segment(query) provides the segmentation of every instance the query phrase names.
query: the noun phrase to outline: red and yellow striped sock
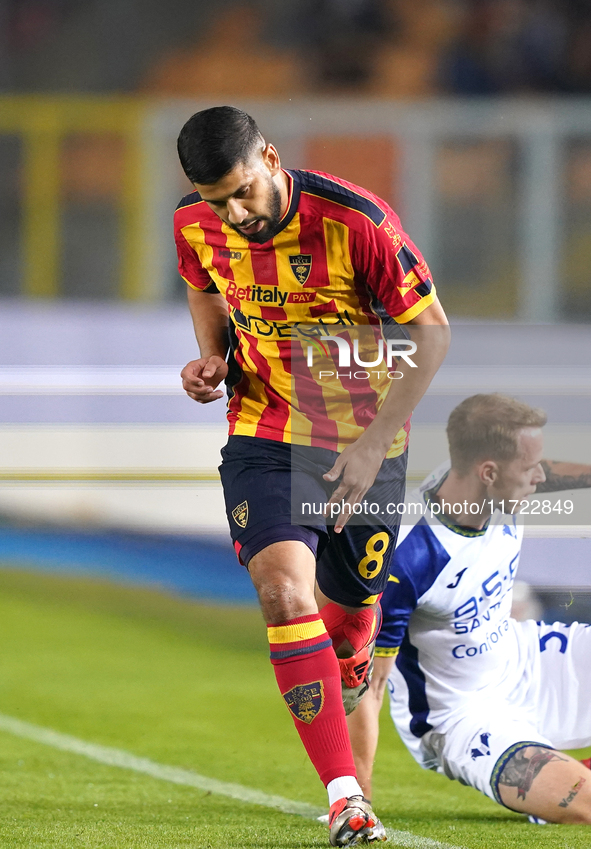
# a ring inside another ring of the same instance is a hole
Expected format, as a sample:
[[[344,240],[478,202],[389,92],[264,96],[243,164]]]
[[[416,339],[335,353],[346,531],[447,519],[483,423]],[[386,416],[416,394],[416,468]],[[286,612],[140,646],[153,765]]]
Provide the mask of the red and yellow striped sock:
[[[312,762],[324,784],[342,776],[356,776],[355,769],[342,700],[340,667],[320,614],[312,614],[267,627],[271,653],[271,659],[280,691],[292,715],[296,728]]]

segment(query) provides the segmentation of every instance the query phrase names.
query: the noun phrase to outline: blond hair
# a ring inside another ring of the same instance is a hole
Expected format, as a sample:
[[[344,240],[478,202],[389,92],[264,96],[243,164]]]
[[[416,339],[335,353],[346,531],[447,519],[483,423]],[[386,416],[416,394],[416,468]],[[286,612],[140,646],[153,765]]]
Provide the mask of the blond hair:
[[[477,394],[466,399],[453,410],[448,419],[447,432],[452,467],[461,474],[467,473],[474,463],[485,460],[504,461],[511,460],[518,456],[518,432],[524,428],[539,428],[545,425],[547,417],[544,411],[505,395],[504,394]]]

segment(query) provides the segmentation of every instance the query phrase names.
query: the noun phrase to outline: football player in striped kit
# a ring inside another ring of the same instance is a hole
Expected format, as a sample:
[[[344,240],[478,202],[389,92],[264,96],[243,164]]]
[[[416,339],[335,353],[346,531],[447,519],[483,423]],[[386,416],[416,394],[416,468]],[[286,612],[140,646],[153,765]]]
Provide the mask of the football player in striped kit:
[[[309,522],[292,522],[293,499],[355,506],[366,496],[377,503],[403,501],[410,416],[441,362],[448,346],[447,321],[438,301],[428,267],[389,206],[367,190],[317,171],[282,170],[277,150],[264,140],[252,117],[234,107],[217,107],[195,114],[182,128],[178,145],[181,163],[195,190],[181,201],[174,218],[180,272],[188,285],[188,298],[201,355],[182,370],[183,386],[191,398],[204,404],[223,396],[217,385],[224,379],[228,390],[229,437],[220,469],[230,529],[239,558],[249,569],[267,625],[272,661],[279,688],[309,756],[329,793],[331,845],[349,846],[386,839],[385,830],[369,806],[356,779],[343,702],[350,708],[367,688],[373,648],[380,621],[379,597],[385,585],[398,528],[396,515],[348,523],[345,510],[331,526],[322,515]],[[387,324],[437,331],[416,353],[416,361],[399,373],[405,378],[376,385],[368,370],[353,385],[339,382],[336,405],[319,378],[296,376],[291,349],[299,326],[320,332],[366,328],[380,335]],[[292,466],[294,444],[298,444],[298,469]]]

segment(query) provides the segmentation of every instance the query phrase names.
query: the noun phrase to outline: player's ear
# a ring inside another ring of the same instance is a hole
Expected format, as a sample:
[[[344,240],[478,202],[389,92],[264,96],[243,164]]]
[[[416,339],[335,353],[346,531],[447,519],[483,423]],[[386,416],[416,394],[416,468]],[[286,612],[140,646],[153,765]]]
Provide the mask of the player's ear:
[[[487,486],[493,485],[497,480],[499,475],[499,471],[497,463],[491,460],[488,460],[481,463],[477,468],[478,477],[483,484]]]
[[[271,175],[274,176],[281,170],[281,166],[279,154],[276,148],[271,144],[266,144],[262,154],[263,160]]]

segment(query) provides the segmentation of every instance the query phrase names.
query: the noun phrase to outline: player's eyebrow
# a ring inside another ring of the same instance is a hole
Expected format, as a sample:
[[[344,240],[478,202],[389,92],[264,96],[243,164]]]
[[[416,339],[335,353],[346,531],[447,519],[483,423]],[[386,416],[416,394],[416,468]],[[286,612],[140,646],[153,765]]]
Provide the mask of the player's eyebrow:
[[[206,198],[201,195],[201,199],[206,202],[216,204],[225,202],[231,198],[234,197],[249,188],[250,182],[239,187],[233,192],[224,197],[211,199]]]

